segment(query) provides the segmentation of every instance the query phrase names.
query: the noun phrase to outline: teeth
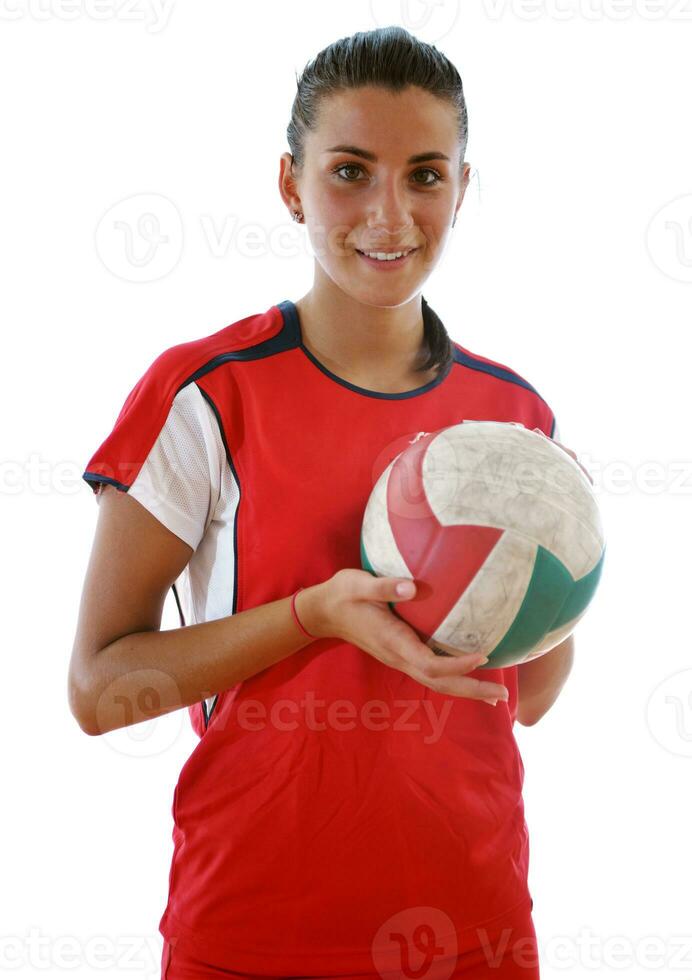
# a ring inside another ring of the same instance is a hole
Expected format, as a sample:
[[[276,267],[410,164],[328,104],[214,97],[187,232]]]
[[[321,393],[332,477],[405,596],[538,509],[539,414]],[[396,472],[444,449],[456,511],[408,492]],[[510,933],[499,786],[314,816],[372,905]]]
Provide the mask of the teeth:
[[[407,254],[410,250],[403,252],[389,253],[377,252],[366,252],[362,253],[370,257],[380,260],[389,261],[396,259]]]

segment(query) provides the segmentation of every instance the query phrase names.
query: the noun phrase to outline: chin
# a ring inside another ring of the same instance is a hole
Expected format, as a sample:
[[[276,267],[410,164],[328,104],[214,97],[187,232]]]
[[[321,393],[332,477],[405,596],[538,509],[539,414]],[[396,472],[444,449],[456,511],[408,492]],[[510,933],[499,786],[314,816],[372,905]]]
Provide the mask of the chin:
[[[400,284],[388,286],[384,285],[379,286],[375,285],[352,282],[340,288],[353,299],[365,305],[376,306],[387,308],[395,308],[403,305],[412,300],[420,291],[421,285],[417,283]]]

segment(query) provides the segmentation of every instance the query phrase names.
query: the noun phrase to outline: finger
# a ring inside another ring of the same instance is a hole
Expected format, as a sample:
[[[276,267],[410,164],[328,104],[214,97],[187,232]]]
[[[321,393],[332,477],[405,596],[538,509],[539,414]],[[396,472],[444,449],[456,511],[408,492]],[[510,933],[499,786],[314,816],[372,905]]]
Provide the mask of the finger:
[[[417,633],[408,625],[400,621],[400,626],[396,628],[392,635],[392,639],[398,646],[397,652],[404,656],[408,663],[429,678],[455,676],[472,670],[483,664],[487,663],[489,658],[485,654],[460,651],[458,655],[439,656],[428,646],[419,639]]]
[[[400,617],[393,617],[387,624],[387,630],[381,637],[394,656],[403,658],[413,667],[432,676],[438,675],[445,676],[449,675],[456,676],[461,672],[470,671],[481,665],[488,663],[489,658],[486,654],[476,651],[459,651],[455,654],[449,654],[435,646],[430,646],[422,642],[417,631]]]
[[[432,682],[438,692],[456,696],[467,697],[480,700],[500,700],[507,701],[509,696],[508,690],[504,685],[466,676],[436,679]]]
[[[410,578],[387,576],[380,576],[371,573],[366,576],[360,575],[356,578],[350,580],[353,590],[353,598],[384,602],[399,602],[409,600],[415,596],[417,589],[415,581]]]
[[[503,685],[466,676],[480,665],[489,662],[485,655],[471,654],[463,654],[446,658],[436,657],[424,643],[412,644],[394,643],[379,651],[369,650],[373,655],[402,671],[424,686],[443,694],[491,701],[508,700],[509,692]]]
[[[594,485],[594,481],[591,475],[587,469],[577,460],[578,464],[582,470],[588,478],[592,485]]]
[[[382,579],[382,587],[386,594],[386,601],[399,601],[412,599],[415,595],[417,590],[414,579],[394,578]]]
[[[419,642],[414,642],[405,646],[405,659],[423,683],[445,685],[449,683],[454,684],[479,667],[489,662],[489,657],[482,653],[462,653],[442,657],[436,656],[426,644]],[[504,686],[481,680],[475,680],[471,689],[479,691],[479,696],[496,698],[505,697],[508,693]]]
[[[420,681],[439,693],[460,697],[466,697],[479,700],[500,700],[507,701],[509,696],[508,689],[500,684],[484,681],[471,677],[462,675],[457,677],[433,678],[421,677]]]
[[[431,648],[424,644],[417,644],[414,653],[416,661],[428,676],[442,678],[459,676],[460,673],[467,673],[489,663],[489,657],[482,653],[465,652],[461,651],[453,655],[442,651],[442,656],[433,651],[439,648]]]
[[[400,632],[409,642],[397,649],[392,647],[390,654],[396,660],[403,658],[411,676],[417,673],[419,681],[431,687],[430,681],[437,685],[435,689],[446,693],[482,699],[508,699],[508,690],[504,686],[464,676],[489,660],[484,654],[462,652],[457,655],[442,657],[438,656],[427,646],[419,641],[414,630],[400,621]],[[382,601],[399,601],[413,598],[417,589],[413,580],[393,578],[375,579],[377,596]],[[459,688],[460,681],[467,682]]]

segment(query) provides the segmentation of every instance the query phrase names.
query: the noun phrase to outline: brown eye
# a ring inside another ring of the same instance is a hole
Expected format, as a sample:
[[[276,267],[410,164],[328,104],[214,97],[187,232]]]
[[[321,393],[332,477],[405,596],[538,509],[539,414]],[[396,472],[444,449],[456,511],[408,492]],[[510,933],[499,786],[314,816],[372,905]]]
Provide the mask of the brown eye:
[[[354,170],[359,171],[363,169],[360,166],[352,163],[348,163],[337,167],[331,172],[335,173],[339,173],[343,170]],[[353,182],[347,177],[342,179],[344,179],[348,182]]]
[[[437,179],[430,181],[414,181],[429,186],[433,186],[439,182],[442,178],[440,174],[436,171],[431,168],[422,168],[415,172],[418,174],[431,174]]]

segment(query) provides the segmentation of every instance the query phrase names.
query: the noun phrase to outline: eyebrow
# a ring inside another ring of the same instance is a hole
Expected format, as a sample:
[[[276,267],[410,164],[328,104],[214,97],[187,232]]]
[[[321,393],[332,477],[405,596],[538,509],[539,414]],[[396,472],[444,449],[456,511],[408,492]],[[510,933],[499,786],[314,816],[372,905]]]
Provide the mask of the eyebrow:
[[[378,158],[374,153],[358,147],[349,145],[336,145],[325,150],[324,152],[335,152],[348,153],[355,156],[359,156],[371,162],[377,162]],[[449,161],[450,158],[445,154],[439,151],[432,151],[411,156],[407,161],[408,164],[412,164],[432,160],[445,160]]]

